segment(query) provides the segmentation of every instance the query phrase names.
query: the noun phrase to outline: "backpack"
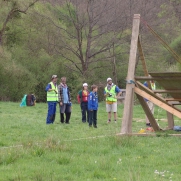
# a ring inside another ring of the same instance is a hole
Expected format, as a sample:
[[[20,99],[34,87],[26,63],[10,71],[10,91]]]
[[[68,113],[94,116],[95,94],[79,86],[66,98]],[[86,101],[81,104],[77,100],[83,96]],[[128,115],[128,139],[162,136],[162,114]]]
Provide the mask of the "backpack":
[[[26,98],[26,105],[29,106],[35,106],[36,100],[36,98],[34,94],[28,94]]]

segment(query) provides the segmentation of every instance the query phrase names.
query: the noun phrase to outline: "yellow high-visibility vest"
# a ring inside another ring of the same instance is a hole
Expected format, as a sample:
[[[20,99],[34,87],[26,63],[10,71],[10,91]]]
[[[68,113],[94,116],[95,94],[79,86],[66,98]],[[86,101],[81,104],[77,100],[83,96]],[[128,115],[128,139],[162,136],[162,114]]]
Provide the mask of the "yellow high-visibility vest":
[[[105,89],[106,94],[108,94],[106,97],[106,101],[115,102],[118,100],[115,98],[116,96],[115,90],[116,86],[115,84],[110,90],[110,92],[107,88],[106,86]]]
[[[53,82],[48,83],[51,84],[51,88],[55,90],[56,91],[47,91],[47,101],[51,101],[54,102],[58,101],[58,88],[56,84],[56,87],[53,83]]]

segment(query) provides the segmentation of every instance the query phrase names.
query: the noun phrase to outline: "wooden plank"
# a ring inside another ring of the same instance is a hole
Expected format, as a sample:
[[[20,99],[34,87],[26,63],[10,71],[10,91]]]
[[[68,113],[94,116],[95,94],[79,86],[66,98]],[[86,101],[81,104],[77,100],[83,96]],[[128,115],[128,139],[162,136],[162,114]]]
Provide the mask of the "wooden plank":
[[[137,81],[136,80],[136,85],[142,90],[143,90],[149,94],[163,102],[168,104],[163,97],[157,96],[159,95],[154,94],[154,92],[142,84],[141,82]]]
[[[181,98],[165,98],[166,101],[181,101]]]
[[[144,81],[149,80],[156,80],[154,81],[159,80],[181,80],[181,77],[177,76],[179,77],[162,76],[156,77],[139,76],[135,76],[135,79],[138,80],[146,80]]]
[[[142,97],[138,94],[137,93],[137,97],[142,107],[150,122],[152,127],[153,127],[154,131],[158,131],[161,130],[158,125],[153,115],[148,106],[143,97]]]
[[[136,63],[137,48],[139,31],[140,21],[140,16],[139,14],[135,14],[133,18],[133,22],[132,33],[131,43],[129,59],[128,70],[127,77],[127,81],[134,80]],[[121,129],[121,133],[128,133],[132,132],[132,125],[133,109],[134,93],[134,89],[135,85],[133,84],[127,84],[126,87],[126,92],[124,108],[123,115],[122,125]]]
[[[181,102],[175,101],[168,101],[169,104],[174,105],[181,105]],[[178,108],[177,107],[177,109],[178,109]]]
[[[138,94],[143,97],[147,99],[155,104],[160,107],[174,115],[180,118],[181,118],[181,112],[176,109],[177,108],[172,107],[169,105],[159,100],[147,93],[140,89],[136,87],[135,86],[134,90],[136,94]]]
[[[181,93],[181,90],[153,90],[154,93]]]
[[[172,114],[167,111],[168,127],[169,129],[173,129],[174,125],[174,121],[173,114]]]

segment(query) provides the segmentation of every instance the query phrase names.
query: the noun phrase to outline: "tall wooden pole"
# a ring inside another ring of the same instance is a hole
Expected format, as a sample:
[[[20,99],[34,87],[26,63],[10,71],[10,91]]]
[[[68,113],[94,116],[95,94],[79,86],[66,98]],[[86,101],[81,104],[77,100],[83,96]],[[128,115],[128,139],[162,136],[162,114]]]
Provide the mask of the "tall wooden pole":
[[[128,69],[127,78],[126,92],[124,108],[122,124],[121,131],[121,133],[125,134],[133,132],[132,131],[132,125],[133,109],[134,91],[134,87],[136,86],[132,83],[132,79],[134,82],[135,69],[136,63],[136,59],[138,40],[139,32],[140,20],[140,16],[139,14],[135,14],[133,20],[132,35],[130,52]]]

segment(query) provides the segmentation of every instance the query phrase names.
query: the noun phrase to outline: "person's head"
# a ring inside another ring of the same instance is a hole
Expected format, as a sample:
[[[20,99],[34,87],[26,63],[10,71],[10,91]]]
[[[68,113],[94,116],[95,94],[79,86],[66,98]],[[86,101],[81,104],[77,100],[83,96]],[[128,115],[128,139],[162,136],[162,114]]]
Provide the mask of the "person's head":
[[[89,84],[85,83],[83,85],[83,90],[88,90],[88,85]]]
[[[66,84],[66,77],[62,77],[61,79],[61,83]]]
[[[107,84],[112,85],[112,80],[109,76],[109,78],[107,78]]]
[[[92,84],[91,89],[93,92],[97,92],[98,88],[98,86],[97,85],[93,85]]]
[[[57,75],[52,75],[52,76],[51,78],[52,82],[56,83],[57,81],[57,77],[58,79]]]
[[[150,83],[154,83],[154,80],[150,80]],[[151,78],[151,75],[150,74],[147,76]]]

